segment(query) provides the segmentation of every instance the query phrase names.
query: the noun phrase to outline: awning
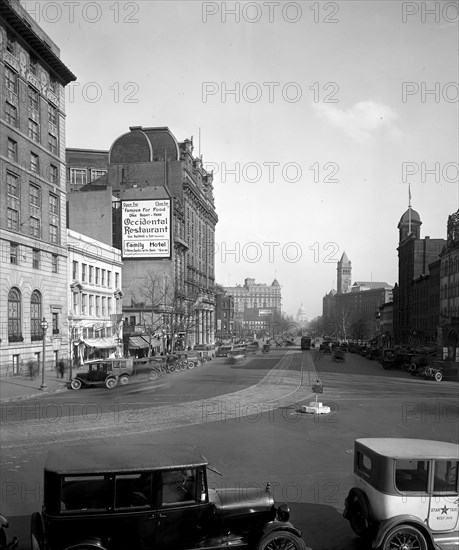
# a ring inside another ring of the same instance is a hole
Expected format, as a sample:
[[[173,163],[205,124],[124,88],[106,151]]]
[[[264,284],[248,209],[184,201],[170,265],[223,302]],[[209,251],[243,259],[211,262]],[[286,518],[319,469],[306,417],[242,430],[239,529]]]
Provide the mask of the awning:
[[[129,339],[129,349],[140,349],[147,348],[149,347],[149,343],[143,338],[139,336],[131,336]]]
[[[84,344],[88,347],[91,347],[101,349],[105,349],[116,348],[117,344],[114,337],[105,337],[101,338],[93,338],[81,339],[79,342]]]

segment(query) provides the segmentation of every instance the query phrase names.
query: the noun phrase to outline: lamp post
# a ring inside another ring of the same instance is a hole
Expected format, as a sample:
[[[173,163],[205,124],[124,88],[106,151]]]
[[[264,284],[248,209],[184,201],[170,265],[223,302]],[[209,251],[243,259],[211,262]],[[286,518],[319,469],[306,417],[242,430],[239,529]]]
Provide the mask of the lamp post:
[[[40,324],[40,326],[43,332],[43,340],[42,361],[42,383],[40,387],[42,390],[47,388],[46,384],[45,383],[45,348],[46,332],[48,328],[48,323],[44,317],[42,321]]]

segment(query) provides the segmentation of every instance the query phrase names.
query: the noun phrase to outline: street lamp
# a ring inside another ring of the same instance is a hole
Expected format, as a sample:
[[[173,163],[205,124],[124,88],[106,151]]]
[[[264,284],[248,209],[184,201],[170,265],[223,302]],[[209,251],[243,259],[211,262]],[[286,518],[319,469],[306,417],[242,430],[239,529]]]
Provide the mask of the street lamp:
[[[48,328],[48,323],[44,317],[42,321],[40,324],[40,326],[43,332],[43,340],[42,361],[42,383],[40,387],[42,390],[47,388],[46,384],[45,383],[45,348],[46,332]]]

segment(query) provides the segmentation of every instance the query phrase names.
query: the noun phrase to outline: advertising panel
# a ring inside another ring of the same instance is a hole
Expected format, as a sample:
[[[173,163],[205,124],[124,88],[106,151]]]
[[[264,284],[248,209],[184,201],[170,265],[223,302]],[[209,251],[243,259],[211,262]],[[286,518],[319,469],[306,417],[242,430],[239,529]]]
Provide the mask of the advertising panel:
[[[171,199],[143,199],[141,200],[125,200],[121,202],[122,218],[122,258],[154,258],[158,259],[171,257]]]

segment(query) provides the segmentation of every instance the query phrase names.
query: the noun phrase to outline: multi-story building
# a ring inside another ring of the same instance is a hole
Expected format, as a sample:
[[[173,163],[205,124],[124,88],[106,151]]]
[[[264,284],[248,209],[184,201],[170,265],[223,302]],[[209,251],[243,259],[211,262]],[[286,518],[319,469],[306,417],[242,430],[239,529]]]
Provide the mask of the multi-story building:
[[[67,321],[67,270],[65,156],[65,86],[76,78],[60,59],[60,50],[21,5],[19,1],[0,0],[0,258],[0,375],[18,374],[30,359],[42,363],[43,338],[45,333],[45,364],[50,368],[69,352],[64,328]],[[43,319],[48,325],[46,332],[42,328]]]
[[[436,344],[438,340],[438,331],[440,304],[439,292],[440,288],[440,258],[427,266],[427,273],[421,274],[412,280],[410,291],[412,297],[411,320],[411,342],[414,346],[419,345]]]
[[[234,308],[234,300],[233,296],[225,293],[216,293],[215,299],[216,305],[215,309],[216,325],[216,331],[215,335],[217,340],[232,340],[235,335]]]
[[[444,356],[454,361],[459,361],[459,354],[457,350],[459,343],[459,210],[448,217],[447,228],[447,239],[446,244],[440,254],[440,279],[439,283],[440,301],[440,316],[439,323],[440,341],[444,350]]]
[[[281,293],[281,287],[276,278],[270,285],[263,283],[255,283],[255,279],[251,278],[246,278],[243,285],[238,285],[234,287],[224,287],[226,293],[230,294],[234,297],[235,317],[236,321],[243,324],[244,320],[244,313],[246,309],[255,308],[273,308],[279,316],[281,313],[282,300]]]
[[[139,325],[141,317],[155,309],[162,320],[161,325],[174,336],[186,336],[186,346],[198,343],[213,343],[215,337],[214,256],[215,226],[218,220],[213,197],[212,174],[203,169],[201,157],[193,157],[193,142],[187,139],[179,143],[168,128],[144,128],[137,126],[114,141],[108,153],[107,173],[69,195],[69,227],[122,250],[123,268],[123,314],[132,326]],[[69,178],[73,170],[105,170],[102,160],[105,152],[80,150],[76,158],[75,150],[69,150]],[[157,324],[157,319],[150,318],[150,329]],[[144,296],[150,291],[150,298]]]
[[[68,262],[68,287],[69,291],[68,318],[69,356],[72,365],[78,366],[86,360],[117,355],[122,355],[122,269],[121,252],[117,249],[71,230],[67,230]]]
[[[413,293],[417,288],[412,281],[428,273],[428,266],[437,260],[442,249],[447,242],[443,239],[432,239],[427,236],[423,239],[420,238],[420,228],[422,224],[419,214],[410,207],[402,216],[398,224],[399,236],[398,257],[399,255],[398,284],[394,291],[394,335],[396,343],[405,344],[413,343],[415,329],[413,325],[415,300]]]
[[[66,151],[67,175],[67,192],[76,191],[88,184],[97,180],[106,174],[108,169],[108,162],[109,152],[107,151],[67,148]]]

